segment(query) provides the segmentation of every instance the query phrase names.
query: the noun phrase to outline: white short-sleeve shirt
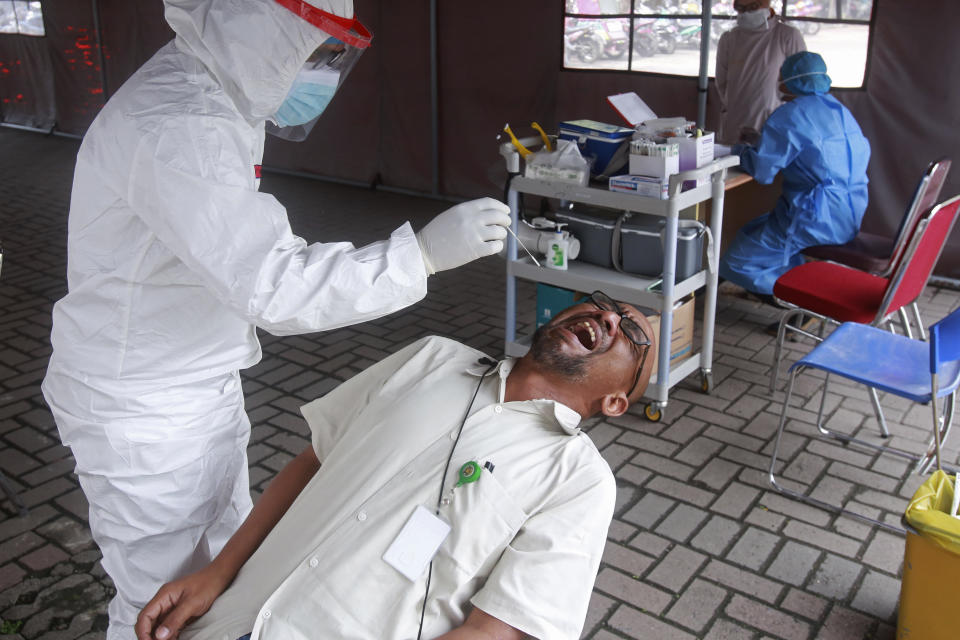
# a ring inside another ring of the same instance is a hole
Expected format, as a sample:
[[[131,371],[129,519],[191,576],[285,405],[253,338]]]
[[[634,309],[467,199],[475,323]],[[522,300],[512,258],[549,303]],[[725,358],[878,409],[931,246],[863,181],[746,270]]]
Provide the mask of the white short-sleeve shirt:
[[[428,572],[413,583],[381,558],[417,505],[435,510],[440,492],[440,477],[473,393],[480,386],[445,476],[440,517],[453,527],[434,559],[423,637],[433,638],[463,623],[472,605],[538,639],[579,638],[616,499],[613,474],[589,438],[578,429],[580,415],[560,403],[546,400],[503,402],[505,382],[514,361],[506,360],[481,382],[481,353],[450,340],[434,337],[420,340],[360,374],[303,408],[322,467],[212,609],[183,633],[182,638],[235,640],[246,632],[270,640],[334,638],[381,640],[416,638]],[[469,460],[493,465],[477,481],[454,488],[460,466]]]

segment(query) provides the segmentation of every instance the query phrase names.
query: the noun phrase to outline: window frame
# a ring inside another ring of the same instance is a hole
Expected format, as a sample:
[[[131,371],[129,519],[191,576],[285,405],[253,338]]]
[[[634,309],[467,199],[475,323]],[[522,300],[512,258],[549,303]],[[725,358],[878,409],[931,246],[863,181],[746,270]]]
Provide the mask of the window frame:
[[[561,57],[561,72],[584,73],[593,73],[597,72],[634,75],[639,74],[651,77],[695,79],[699,73],[683,74],[633,69],[635,57],[634,52],[634,23],[636,19],[703,20],[703,12],[685,14],[656,12],[634,13],[643,0],[630,0],[632,13],[606,13],[588,14],[569,12],[567,8],[567,0],[564,0],[562,19],[565,36],[567,20],[572,18],[579,20],[606,20],[619,19],[628,21],[627,31],[628,39],[626,61],[627,69],[571,67],[567,66],[565,37]],[[775,14],[786,22],[795,26],[799,23],[812,22],[823,24],[852,24],[868,28],[865,62],[862,81],[859,87],[833,87],[831,91],[866,91],[873,56],[874,32],[878,0],[872,0],[869,19],[831,18],[800,16],[791,16],[787,7],[803,0],[783,0],[780,9]],[[715,14],[711,13],[711,26],[718,21],[736,20],[735,15]],[[846,0],[834,0],[834,12],[840,15],[842,5]],[[710,80],[714,80],[714,75],[707,75]]]

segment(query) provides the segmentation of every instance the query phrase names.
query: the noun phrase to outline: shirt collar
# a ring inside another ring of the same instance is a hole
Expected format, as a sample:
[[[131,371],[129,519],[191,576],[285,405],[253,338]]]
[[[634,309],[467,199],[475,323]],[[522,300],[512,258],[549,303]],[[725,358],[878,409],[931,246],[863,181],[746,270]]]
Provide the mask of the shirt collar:
[[[535,412],[554,419],[561,428],[570,435],[577,435],[580,431],[579,425],[582,419],[579,413],[557,401],[546,399],[536,399],[518,403],[517,410]],[[497,402],[503,403],[505,395],[506,381],[516,362],[516,358],[508,357],[498,362],[491,373],[496,372],[499,376]],[[466,369],[468,374],[480,377],[490,368],[490,364],[485,364],[479,361]]]

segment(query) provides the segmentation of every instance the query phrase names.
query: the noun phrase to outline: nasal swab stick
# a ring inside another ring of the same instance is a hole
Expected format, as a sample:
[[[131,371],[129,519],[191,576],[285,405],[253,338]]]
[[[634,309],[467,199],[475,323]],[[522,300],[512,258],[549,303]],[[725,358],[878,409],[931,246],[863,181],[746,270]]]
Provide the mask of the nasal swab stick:
[[[523,248],[537,266],[541,268],[541,265],[534,256],[524,244],[520,239],[518,235],[509,227],[505,227],[514,237],[522,248]]]

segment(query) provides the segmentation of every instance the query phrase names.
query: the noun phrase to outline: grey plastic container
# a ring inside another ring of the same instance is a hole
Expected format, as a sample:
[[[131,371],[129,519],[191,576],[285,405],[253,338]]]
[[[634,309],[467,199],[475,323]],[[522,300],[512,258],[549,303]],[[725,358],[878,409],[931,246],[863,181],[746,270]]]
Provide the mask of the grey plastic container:
[[[649,276],[661,276],[663,271],[663,251],[662,234],[666,223],[662,218],[652,222],[648,220],[637,221],[633,220],[623,222],[621,229],[621,262],[623,270],[628,273]],[[676,268],[676,282],[682,281],[700,271],[702,267],[703,241],[705,231],[703,225],[678,228]]]
[[[582,212],[557,212],[554,217],[556,221],[567,225],[566,230],[570,231],[580,242],[580,252],[576,260],[608,268],[613,268],[611,256],[611,247],[616,218]]]

